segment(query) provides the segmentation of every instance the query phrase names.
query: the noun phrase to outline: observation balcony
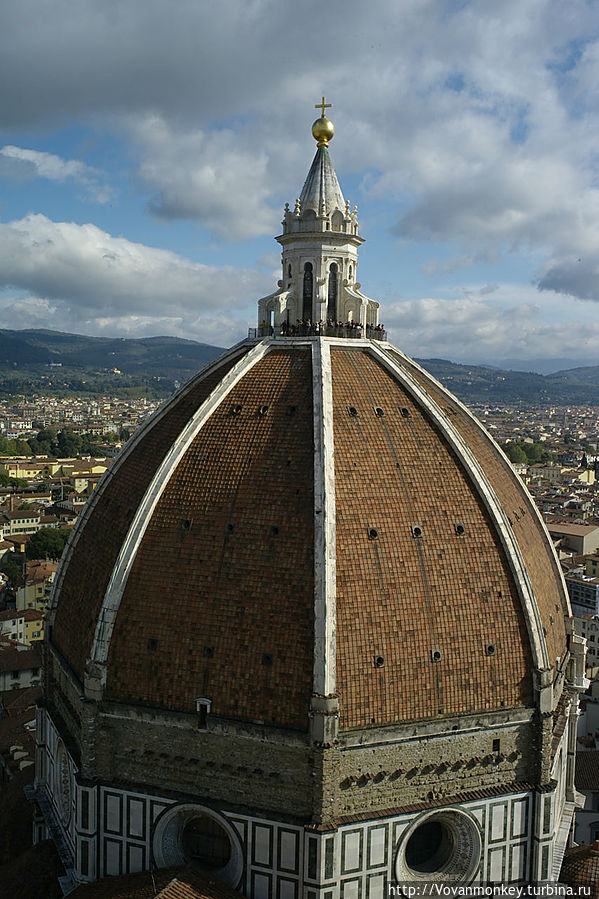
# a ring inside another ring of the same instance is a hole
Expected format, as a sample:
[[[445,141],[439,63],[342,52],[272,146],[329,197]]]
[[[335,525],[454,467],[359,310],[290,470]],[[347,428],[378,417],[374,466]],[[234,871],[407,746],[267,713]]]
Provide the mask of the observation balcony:
[[[294,338],[299,337],[331,337],[349,339],[354,338],[359,339],[364,337],[383,341],[387,341],[387,333],[381,325],[368,325],[364,328],[359,324],[355,323],[335,324],[331,325],[318,323],[309,323],[301,322],[296,324],[264,325],[248,329],[248,338],[253,339],[268,337]]]

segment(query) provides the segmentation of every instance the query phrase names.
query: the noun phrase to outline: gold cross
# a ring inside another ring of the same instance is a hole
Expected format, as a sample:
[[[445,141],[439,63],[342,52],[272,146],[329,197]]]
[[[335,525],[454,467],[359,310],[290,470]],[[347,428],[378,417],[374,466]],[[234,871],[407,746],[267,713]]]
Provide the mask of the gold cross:
[[[325,108],[331,108],[333,104],[326,104],[325,101],[325,97],[323,96],[320,104],[315,104],[315,108],[317,109],[321,109],[323,119],[325,116]]]

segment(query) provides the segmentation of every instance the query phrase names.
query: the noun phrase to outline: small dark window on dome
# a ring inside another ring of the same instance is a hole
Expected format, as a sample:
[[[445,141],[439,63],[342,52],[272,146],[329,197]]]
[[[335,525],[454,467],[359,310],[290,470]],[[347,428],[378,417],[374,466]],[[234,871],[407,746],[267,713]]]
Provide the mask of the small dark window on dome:
[[[208,716],[211,708],[212,700],[201,697],[196,699],[196,710],[198,714],[198,728],[206,731],[208,722]]]
[[[271,536],[278,536],[279,534],[279,527],[277,526],[271,526],[270,532]]]
[[[190,519],[186,519],[181,522],[181,527],[183,531],[188,531],[190,530],[192,525],[192,521]]]
[[[457,536],[464,536],[466,530],[464,525],[460,523],[459,523],[455,525],[455,532]]]
[[[206,658],[213,658],[214,656],[214,647],[212,646],[204,646],[203,651],[203,656]]]
[[[374,658],[374,667],[376,668],[380,668],[384,667],[385,663],[385,657],[382,655],[375,655]]]
[[[262,655],[262,659],[261,661],[262,665],[267,666],[272,666],[273,661],[273,657],[272,654],[268,654],[266,653]]]
[[[495,644],[489,643],[487,645],[486,643],[485,651],[487,655],[491,656],[495,654],[496,652],[496,648]]]
[[[242,404],[236,403],[238,404],[233,404],[231,407],[231,414],[236,415],[240,414],[242,410]]]
[[[149,638],[148,640],[147,647],[150,652],[154,652],[157,649],[158,645],[158,640],[155,638]]]
[[[419,525],[413,525],[411,528],[412,536],[416,538],[421,538],[423,535],[423,530],[421,526]]]
[[[351,417],[358,417],[358,411],[356,407],[354,406],[348,406],[348,412]]]
[[[234,523],[228,523],[226,527],[227,532],[231,533],[232,532],[233,532],[235,527]]]
[[[294,414],[296,412],[297,408],[295,405],[289,405],[287,408],[287,413],[290,415]]]
[[[411,417],[411,413],[409,409],[406,407],[402,407],[401,406],[400,411],[402,417],[407,418]]]
[[[379,534],[377,529],[373,527],[369,527],[368,530],[368,535],[369,539],[373,540],[378,539]]]
[[[499,753],[500,751],[500,739],[494,739],[492,743],[492,752],[495,753]]]
[[[266,404],[259,406],[259,414],[262,415],[266,415],[268,412],[269,408],[270,407]]]
[[[433,649],[432,651],[431,649],[431,658],[433,662],[439,662],[442,658],[442,654],[441,650],[437,649]]]
[[[383,407],[377,406],[375,408],[375,413],[377,417],[383,417],[385,414]]]

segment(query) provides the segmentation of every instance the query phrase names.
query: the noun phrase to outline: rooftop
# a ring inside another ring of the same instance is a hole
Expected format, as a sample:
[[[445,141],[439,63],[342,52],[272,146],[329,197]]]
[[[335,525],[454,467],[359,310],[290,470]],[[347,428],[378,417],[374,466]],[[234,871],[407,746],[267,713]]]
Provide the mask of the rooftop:
[[[586,536],[599,530],[598,525],[591,525],[571,524],[555,522],[548,522],[547,527],[550,533],[553,533],[574,536]]]
[[[575,785],[577,790],[599,792],[599,750],[586,750],[578,752],[576,756]]]
[[[29,646],[22,644],[18,644],[13,641],[6,641],[0,640],[0,672],[15,670],[27,670],[33,668],[40,668],[42,663],[40,645]]]

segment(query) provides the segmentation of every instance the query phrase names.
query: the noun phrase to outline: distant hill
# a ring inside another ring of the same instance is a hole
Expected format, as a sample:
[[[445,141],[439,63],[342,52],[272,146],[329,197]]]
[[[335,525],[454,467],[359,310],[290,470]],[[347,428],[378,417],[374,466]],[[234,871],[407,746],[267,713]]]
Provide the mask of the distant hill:
[[[2,329],[0,333],[0,395],[49,391],[61,393],[112,393],[116,395],[148,394],[155,396],[169,395],[176,383],[185,380],[222,352],[222,348],[174,337],[124,338],[92,337],[48,330],[29,330],[14,331]]]
[[[548,375],[476,365],[463,365],[440,359],[417,360],[450,390],[466,403],[519,404],[528,406],[553,404],[560,405],[568,404],[577,405],[591,404],[599,405],[599,366],[577,368]]]
[[[586,383],[599,388],[599,365],[593,366],[580,367],[563,371],[556,372],[553,376],[563,378],[568,381],[573,381]]]
[[[599,365],[571,369],[547,375],[540,375],[533,372],[516,371],[482,365],[462,365],[442,359],[419,359],[420,364],[466,403],[502,403],[532,405],[581,405],[590,404],[599,405]]]
[[[4,330],[0,331],[0,396],[46,392],[87,394],[138,395],[166,396],[173,391],[176,382],[183,382],[221,352],[223,348],[175,337],[123,338],[90,337],[48,330]],[[440,359],[426,359],[418,361],[462,400],[469,403],[540,405],[553,404],[599,404],[599,365],[574,368],[547,375],[476,365],[463,365]]]
[[[173,337],[125,338],[91,337],[47,330],[30,330],[14,331],[0,330],[0,363],[31,363],[44,364],[61,362],[63,366],[82,366],[86,368],[117,368],[129,374],[152,371],[166,377],[190,371],[204,364],[218,354],[223,349],[189,340]]]

